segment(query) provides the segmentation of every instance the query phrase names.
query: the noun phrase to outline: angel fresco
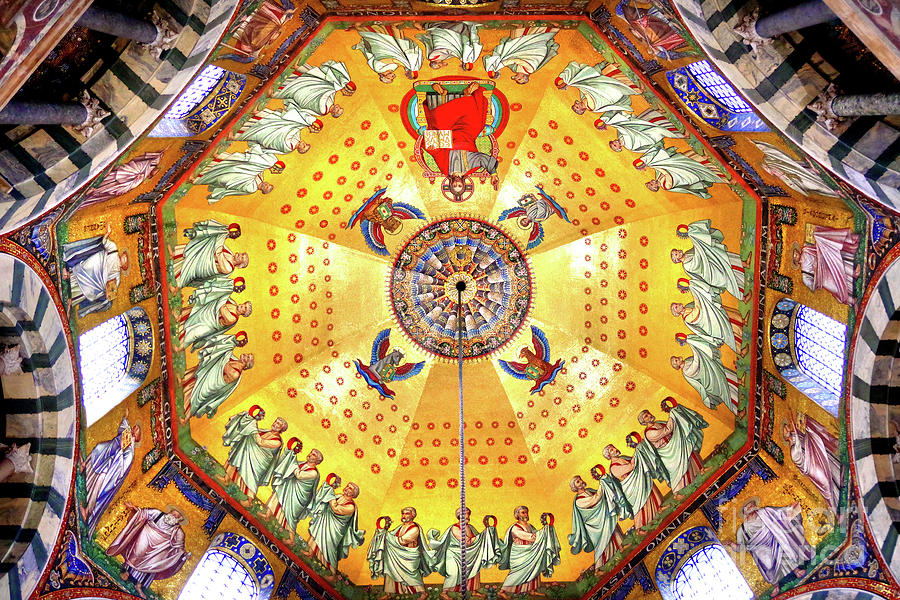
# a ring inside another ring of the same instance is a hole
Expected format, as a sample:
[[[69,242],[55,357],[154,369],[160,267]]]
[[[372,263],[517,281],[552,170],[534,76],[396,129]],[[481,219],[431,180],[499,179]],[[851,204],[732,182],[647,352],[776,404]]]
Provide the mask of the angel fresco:
[[[372,194],[349,219],[347,228],[352,229],[358,222],[363,236],[370,249],[377,254],[387,256],[389,252],[385,244],[384,232],[386,231],[390,234],[398,234],[402,227],[401,220],[410,219],[425,219],[424,213],[419,209],[408,204],[394,201],[389,197],[385,196],[386,188],[381,188]]]
[[[509,219],[515,219],[518,226],[523,229],[530,230],[527,251],[535,248],[543,241],[544,233],[541,223],[555,215],[567,222],[571,222],[567,215],[566,210],[551,196],[546,193],[541,186],[535,186],[539,193],[539,197],[529,193],[522,196],[518,201],[518,207],[504,210],[500,215],[498,221],[503,221]]]
[[[558,359],[553,365],[546,360],[550,354],[549,343],[544,333],[535,326],[531,326],[533,350],[527,347],[521,347],[518,358],[525,359],[525,363],[501,360],[497,361],[501,368],[508,374],[517,379],[534,382],[529,393],[534,394],[539,392],[547,385],[553,382],[565,363],[564,359]]]
[[[370,365],[365,365],[358,358],[355,362],[357,371],[371,388],[375,389],[381,395],[387,398],[394,398],[395,392],[385,385],[393,381],[402,381],[419,374],[424,366],[424,361],[416,363],[402,363],[405,354],[398,348],[389,351],[390,345],[390,329],[385,329],[378,334],[373,343]]]

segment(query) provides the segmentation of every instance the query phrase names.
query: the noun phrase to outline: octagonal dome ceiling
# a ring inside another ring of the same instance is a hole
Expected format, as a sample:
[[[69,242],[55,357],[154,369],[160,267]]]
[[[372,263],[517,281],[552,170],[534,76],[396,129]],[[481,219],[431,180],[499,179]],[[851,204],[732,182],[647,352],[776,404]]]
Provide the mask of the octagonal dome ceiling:
[[[423,529],[447,529],[459,504],[457,335],[462,324],[467,501],[476,524],[493,514],[501,535],[513,521],[513,508],[527,504],[536,526],[542,513],[551,513],[562,547],[561,561],[545,581],[559,583],[562,597],[580,597],[643,552],[648,543],[746,450],[754,401],[743,381],[753,381],[756,306],[743,299],[754,288],[758,257],[752,233],[759,223],[759,203],[698,135],[585,20],[527,22],[496,20],[466,21],[493,62],[470,61],[403,65],[362,51],[377,32],[413,57],[432,21],[369,22],[328,20],[284,72],[270,81],[158,210],[167,249],[164,262],[173,405],[178,453],[319,581],[328,571],[302,553],[309,520],[301,519],[294,541],[267,508],[273,490],[261,476],[253,501],[231,479],[223,436],[230,418],[261,406],[265,431],[278,416],[287,421],[282,444],[322,452],[321,479],[331,472],[359,486],[358,521],[367,541],[339,562],[340,579],[325,584],[349,598],[372,583],[365,550],[381,515],[399,522],[401,507],[414,506]],[[594,563],[593,552],[571,554],[565,540],[572,527],[573,474],[590,481],[595,464],[610,470],[603,448],[612,443],[627,455],[645,432],[637,417],[644,408],[665,420],[659,406],[668,396],[706,420],[699,452],[706,469],[676,497],[665,482],[656,482],[664,501],[642,533],[629,531],[613,562],[596,575],[582,576]],[[728,247],[736,273],[746,269],[747,279],[698,288],[717,267],[700,248],[692,269],[672,259],[672,249],[687,251],[703,240]],[[701,295],[736,324],[735,340],[711,342],[702,327],[673,314],[672,303],[701,303]],[[671,360],[705,350],[707,360],[720,362],[720,392],[732,396],[717,406],[709,388],[706,402]],[[541,51],[503,53],[512,40],[543,33]],[[328,94],[297,84],[311,74],[334,85]],[[482,572],[482,582],[501,583],[507,573],[494,566]],[[307,127],[284,128],[285,119],[302,120]],[[317,101],[316,115],[300,105]]]

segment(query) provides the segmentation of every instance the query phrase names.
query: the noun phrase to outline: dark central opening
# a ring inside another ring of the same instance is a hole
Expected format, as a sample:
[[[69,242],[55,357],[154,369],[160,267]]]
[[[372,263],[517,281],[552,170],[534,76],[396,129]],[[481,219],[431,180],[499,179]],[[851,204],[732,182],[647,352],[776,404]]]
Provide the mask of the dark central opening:
[[[466,283],[463,281],[457,281],[455,286],[458,291],[462,292],[466,290]]]

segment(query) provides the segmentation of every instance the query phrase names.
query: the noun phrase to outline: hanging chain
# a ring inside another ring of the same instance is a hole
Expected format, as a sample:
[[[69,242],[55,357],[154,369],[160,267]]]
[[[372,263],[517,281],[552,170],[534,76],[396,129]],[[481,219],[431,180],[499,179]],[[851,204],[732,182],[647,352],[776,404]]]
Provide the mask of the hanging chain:
[[[468,579],[466,555],[467,545],[468,524],[466,512],[466,500],[465,493],[466,487],[465,464],[464,413],[463,390],[463,338],[462,289],[458,288],[457,318],[458,336],[458,401],[459,423],[459,468],[460,490],[460,515],[459,519],[460,535],[460,600],[467,600],[468,593],[467,586]]]

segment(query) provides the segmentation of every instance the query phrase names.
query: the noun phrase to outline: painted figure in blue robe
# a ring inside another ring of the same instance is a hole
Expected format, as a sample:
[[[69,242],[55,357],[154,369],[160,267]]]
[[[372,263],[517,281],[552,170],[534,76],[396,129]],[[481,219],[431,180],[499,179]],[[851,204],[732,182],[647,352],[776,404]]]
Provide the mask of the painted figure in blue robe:
[[[386,386],[392,381],[402,381],[410,378],[418,374],[424,366],[424,361],[416,363],[402,363],[404,356],[403,352],[396,348],[389,351],[390,345],[390,329],[386,329],[380,332],[373,343],[370,365],[363,364],[358,358],[355,362],[357,371],[371,388],[375,389],[382,396],[393,399],[395,392]]]
[[[533,350],[527,347],[521,347],[518,357],[526,362],[519,362],[499,360],[500,367],[507,373],[517,379],[532,381],[533,385],[530,391],[531,394],[538,393],[547,385],[553,382],[560,371],[565,362],[562,358],[551,364],[547,359],[550,354],[549,343],[544,333],[535,326],[531,326]]]
[[[408,204],[394,201],[389,197],[385,196],[386,188],[381,188],[375,192],[357,209],[348,222],[347,228],[352,229],[358,222],[367,246],[377,254],[387,256],[389,252],[385,243],[384,231],[390,234],[398,234],[402,228],[401,220],[408,219],[425,219],[424,213],[419,209]]]
[[[131,468],[134,458],[134,446],[141,441],[141,424],[130,425],[126,415],[120,423],[117,434],[113,439],[96,445],[82,465],[85,482],[86,498],[85,505],[80,507],[81,515],[87,525],[89,534],[93,536],[101,518],[122,486]]]
[[[105,235],[67,243],[62,245],[64,266],[62,276],[69,281],[70,293],[68,308],[74,305],[78,307],[78,315],[81,319],[88,314],[105,311],[111,308],[120,284],[122,272],[127,271],[129,264],[127,251],[123,250],[119,251],[115,243],[109,240],[111,228],[108,224]]]
[[[503,221],[509,219],[515,219],[519,227],[526,230],[530,230],[527,251],[535,248],[543,241],[544,233],[541,223],[555,215],[567,222],[571,222],[567,215],[566,210],[551,196],[544,191],[541,186],[535,186],[539,193],[538,197],[531,193],[525,194],[519,198],[517,207],[504,210],[500,215],[498,221]]]

